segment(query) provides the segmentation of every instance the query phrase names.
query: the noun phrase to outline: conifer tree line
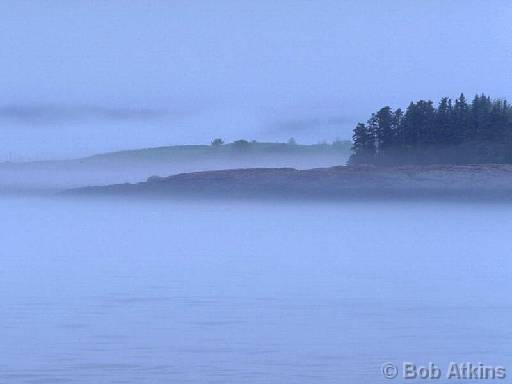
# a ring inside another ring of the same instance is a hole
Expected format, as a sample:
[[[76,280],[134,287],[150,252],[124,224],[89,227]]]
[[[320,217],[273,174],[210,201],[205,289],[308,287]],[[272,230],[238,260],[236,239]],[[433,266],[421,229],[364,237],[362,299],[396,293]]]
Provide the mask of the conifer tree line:
[[[504,100],[491,98],[483,94],[475,96],[471,102],[467,102],[462,93],[455,101],[445,97],[435,107],[434,102],[422,100],[410,103],[405,112],[400,109],[393,110],[387,106],[372,114],[366,124],[358,123],[353,132],[353,154],[350,159],[350,164],[436,164],[447,163],[458,164],[481,163],[512,163],[512,107]]]

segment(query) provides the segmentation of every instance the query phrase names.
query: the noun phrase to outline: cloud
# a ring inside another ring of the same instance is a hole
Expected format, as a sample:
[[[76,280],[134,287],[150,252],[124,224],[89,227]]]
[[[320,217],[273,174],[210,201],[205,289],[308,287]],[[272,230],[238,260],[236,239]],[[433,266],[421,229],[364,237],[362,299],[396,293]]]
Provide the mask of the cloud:
[[[114,108],[99,106],[62,106],[58,105],[28,104],[13,104],[0,107],[0,119],[23,124],[34,124],[41,125],[65,122],[79,122],[95,120],[118,121],[141,121],[159,118],[163,117],[169,113],[167,111],[144,108]]]
[[[276,128],[281,130],[290,131],[303,131],[317,128],[336,127],[344,126],[353,122],[353,119],[345,117],[313,117],[309,118],[297,119],[292,119],[276,123]]]
[[[311,116],[313,117],[293,118],[281,120],[273,122],[269,125],[269,131],[273,133],[294,134],[326,134],[340,132],[348,128],[350,129],[354,124],[355,118],[347,116]]]

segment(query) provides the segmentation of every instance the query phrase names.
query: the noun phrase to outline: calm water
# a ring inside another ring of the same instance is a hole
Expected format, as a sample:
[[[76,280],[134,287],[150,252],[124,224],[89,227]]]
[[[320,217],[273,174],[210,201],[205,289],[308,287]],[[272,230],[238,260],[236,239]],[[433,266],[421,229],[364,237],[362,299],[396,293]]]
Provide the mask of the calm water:
[[[354,204],[255,204],[216,202],[187,203],[97,200],[83,201],[5,197],[0,200],[0,383],[371,383],[386,382],[379,369],[383,362],[437,362],[443,369],[448,361],[467,361],[506,366],[512,376],[512,282],[512,206],[476,205],[362,203]]]

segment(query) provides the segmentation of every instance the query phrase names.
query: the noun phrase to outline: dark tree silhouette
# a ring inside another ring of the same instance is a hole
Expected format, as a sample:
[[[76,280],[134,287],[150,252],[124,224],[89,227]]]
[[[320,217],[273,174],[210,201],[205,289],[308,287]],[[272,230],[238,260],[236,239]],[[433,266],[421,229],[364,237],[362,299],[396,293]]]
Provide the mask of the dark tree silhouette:
[[[211,145],[214,146],[220,146],[224,144],[224,141],[220,138],[214,138],[216,139],[212,140]]]
[[[244,139],[240,139],[235,141],[234,141],[232,145],[234,146],[234,148],[242,150],[249,148],[250,144],[249,141],[248,141]]]
[[[372,163],[375,161],[376,149],[375,140],[375,136],[365,124],[359,123],[354,130],[353,139],[353,144],[352,149],[354,153],[351,157],[350,160],[351,163]]]
[[[394,111],[387,106],[372,114],[366,124],[359,123],[354,130],[351,163],[392,164],[473,163],[512,163],[512,109],[505,100],[493,100],[485,95],[476,95],[470,104],[462,93],[454,102],[448,98],[442,98],[436,108],[431,100],[421,100],[417,102],[411,102],[404,113],[399,109]]]

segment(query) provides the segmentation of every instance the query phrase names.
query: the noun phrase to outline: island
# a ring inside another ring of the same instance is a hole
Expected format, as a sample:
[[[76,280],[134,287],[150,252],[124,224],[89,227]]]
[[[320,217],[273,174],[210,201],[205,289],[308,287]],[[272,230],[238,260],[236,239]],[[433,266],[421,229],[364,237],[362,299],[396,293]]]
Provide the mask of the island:
[[[117,194],[139,196],[247,198],[322,199],[414,199],[437,198],[461,200],[470,199],[491,199],[507,200],[512,197],[512,108],[504,99],[493,99],[483,94],[476,95],[469,104],[462,93],[455,101],[445,97],[435,106],[431,100],[411,102],[404,112],[399,108],[395,110],[387,106],[372,114],[366,123],[358,123],[353,132],[352,154],[347,165],[311,167],[304,169],[293,167],[236,167],[241,169],[207,170],[200,172],[186,172],[168,176],[152,176],[144,182],[72,189],[67,193],[92,195]],[[249,148],[249,143],[245,141],[234,142],[228,150]],[[289,143],[288,147],[270,147],[298,151],[297,147]],[[212,145],[221,148],[223,143],[215,140]],[[310,151],[319,149],[311,146]]]

